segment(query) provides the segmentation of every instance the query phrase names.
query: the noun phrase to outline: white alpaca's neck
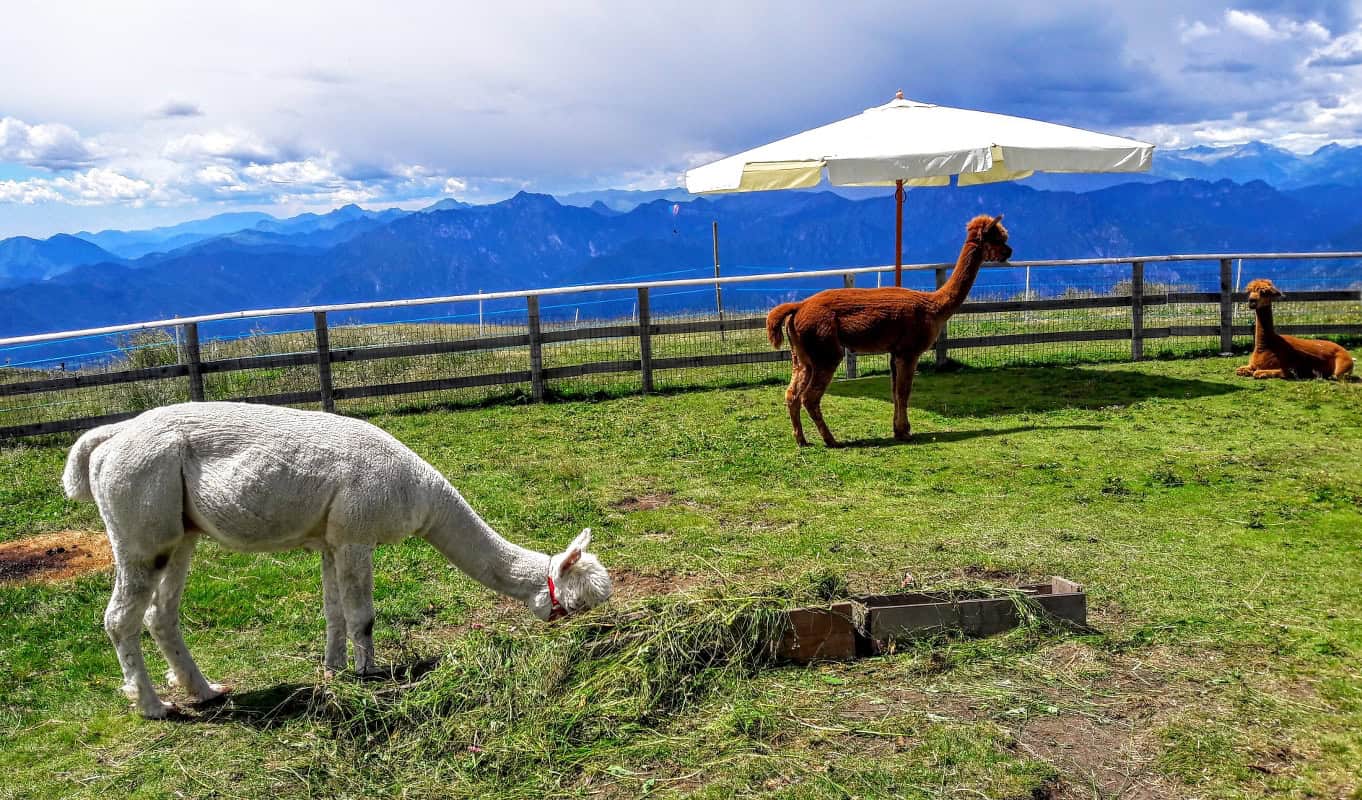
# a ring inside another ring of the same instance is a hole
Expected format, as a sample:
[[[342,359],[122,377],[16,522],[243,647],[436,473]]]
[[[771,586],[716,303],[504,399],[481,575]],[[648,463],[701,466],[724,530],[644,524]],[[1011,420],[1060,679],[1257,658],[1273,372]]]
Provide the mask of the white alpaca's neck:
[[[481,518],[452,486],[442,479],[432,503],[432,513],[426,528],[418,533],[444,555],[451,563],[488,588],[529,604],[537,594],[546,590],[546,580],[551,556],[513,544],[501,536]]]

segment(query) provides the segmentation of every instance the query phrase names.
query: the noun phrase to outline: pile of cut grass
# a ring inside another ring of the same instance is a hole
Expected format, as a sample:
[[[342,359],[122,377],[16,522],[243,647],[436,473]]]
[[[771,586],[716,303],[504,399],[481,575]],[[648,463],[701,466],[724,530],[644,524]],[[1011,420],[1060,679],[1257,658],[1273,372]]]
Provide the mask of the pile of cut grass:
[[[797,594],[788,589],[775,588],[743,597],[725,597],[718,593],[657,597],[601,609],[546,629],[476,629],[454,642],[440,665],[419,680],[404,684],[339,679],[325,684],[314,693],[309,715],[332,720],[336,745],[362,769],[382,772],[387,765],[430,759],[433,779],[471,786],[481,784],[558,786],[604,749],[616,748],[703,703],[714,691],[748,678],[775,662],[775,645],[787,623],[784,613]]]

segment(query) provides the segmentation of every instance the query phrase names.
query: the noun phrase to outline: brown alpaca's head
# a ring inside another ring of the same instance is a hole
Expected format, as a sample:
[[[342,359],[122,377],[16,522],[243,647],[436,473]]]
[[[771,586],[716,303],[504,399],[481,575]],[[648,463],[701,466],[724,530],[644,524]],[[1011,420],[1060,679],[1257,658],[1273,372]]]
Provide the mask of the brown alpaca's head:
[[[1248,305],[1250,309],[1255,310],[1261,306],[1265,307],[1270,306],[1273,301],[1285,295],[1268,279],[1255,279],[1248,284],[1246,288]]]
[[[967,224],[967,241],[977,242],[982,248],[984,260],[994,262],[1005,262],[1011,257],[1013,250],[1008,244],[1008,233],[1001,223],[1003,215],[995,217],[981,215],[974,218]]]

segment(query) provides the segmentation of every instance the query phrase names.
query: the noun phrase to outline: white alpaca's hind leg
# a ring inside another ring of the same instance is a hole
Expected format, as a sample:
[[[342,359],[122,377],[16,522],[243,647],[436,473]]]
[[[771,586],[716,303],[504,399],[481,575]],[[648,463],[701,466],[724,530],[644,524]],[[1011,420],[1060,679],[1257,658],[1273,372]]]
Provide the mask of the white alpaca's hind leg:
[[[105,629],[115,648],[123,674],[122,692],[134,702],[143,716],[150,719],[163,719],[173,707],[158,697],[146,668],[140,642],[144,613],[154,593],[156,576],[151,563],[119,561],[116,566],[115,586],[104,616]]]
[[[169,684],[184,689],[196,702],[205,702],[221,696],[227,691],[224,686],[211,683],[205,678],[189,652],[183,638],[179,623],[180,603],[196,541],[194,537],[186,537],[172,552],[161,571],[158,586],[144,618],[144,622],[169,666],[166,677]]]
[[[334,549],[336,573],[347,630],[354,647],[354,660],[356,674],[363,675],[370,672],[373,666],[373,639],[372,634],[374,619],[372,596],[373,581],[372,562],[372,547],[364,545],[345,545]]]
[[[324,667],[329,672],[339,672],[345,669],[347,661],[347,632],[341,591],[338,580],[334,554],[327,548],[323,548],[321,552],[323,601],[326,624],[326,638],[324,660]]]

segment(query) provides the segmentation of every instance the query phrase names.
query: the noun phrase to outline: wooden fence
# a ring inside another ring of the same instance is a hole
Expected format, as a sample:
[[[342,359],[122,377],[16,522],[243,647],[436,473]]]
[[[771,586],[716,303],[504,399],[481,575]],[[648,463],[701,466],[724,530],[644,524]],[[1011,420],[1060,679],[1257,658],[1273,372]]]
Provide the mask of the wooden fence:
[[[650,312],[650,290],[667,287],[841,276],[844,286],[854,287],[857,275],[886,271],[886,266],[712,279],[600,285],[306,308],[272,309],[141,323],[88,330],[0,339],[1,346],[149,329],[179,327],[183,363],[159,366],[0,383],[0,398],[171,378],[187,378],[190,400],[204,400],[204,375],[265,368],[315,366],[318,389],[233,398],[239,401],[285,405],[318,403],[325,411],[334,411],[336,401],[476,387],[529,383],[531,399],[542,402],[549,381],[596,374],[639,373],[643,393],[653,392],[655,371],[787,361],[788,349],[654,358],[652,337],[676,334],[751,330],[765,327],[764,316],[653,322]],[[1007,268],[1130,264],[1129,295],[968,302],[957,314],[1129,308],[1130,327],[953,337],[944,331],[934,348],[935,363],[944,364],[953,350],[1065,342],[1129,341],[1132,359],[1141,360],[1148,340],[1188,336],[1219,337],[1221,352],[1230,352],[1234,336],[1252,335],[1252,326],[1233,326],[1233,307],[1245,297],[1233,291],[1231,267],[1233,260],[1362,258],[1362,252],[1164,256],[1122,259],[1013,262]],[[527,333],[404,344],[341,348],[330,348],[329,314],[342,311],[514,297],[525,298]],[[340,387],[332,385],[332,365],[340,363],[504,349],[529,348],[525,369],[372,385]],[[202,361],[198,325],[206,321],[311,313],[315,330],[316,351]],[[637,292],[637,317],[628,323],[546,330],[541,324],[540,299],[545,295],[632,289]],[[1219,261],[1219,291],[1145,293],[1145,264],[1168,261]],[[637,339],[639,358],[545,367],[543,345],[593,339]],[[1219,304],[1219,325],[1146,326],[1146,310],[1162,304]],[[0,427],[0,439],[81,430],[136,416],[135,411]],[[1362,316],[1356,322],[1278,326],[1283,333],[1319,335],[1362,335]],[[1362,302],[1362,291],[1351,289],[1291,292],[1291,303]],[[937,287],[945,283],[949,265],[915,265],[906,270],[934,270]],[[858,368],[854,354],[848,358],[844,375],[855,378]]]

